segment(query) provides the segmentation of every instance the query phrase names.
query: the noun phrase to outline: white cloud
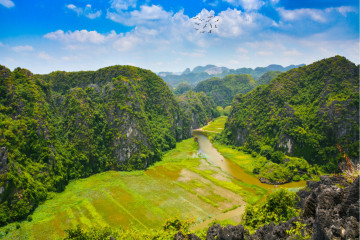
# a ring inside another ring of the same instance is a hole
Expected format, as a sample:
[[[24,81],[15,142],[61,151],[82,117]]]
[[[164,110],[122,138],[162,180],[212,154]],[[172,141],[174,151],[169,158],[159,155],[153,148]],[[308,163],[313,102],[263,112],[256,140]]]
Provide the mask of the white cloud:
[[[350,6],[340,6],[342,7],[333,8],[329,8],[325,10],[328,12],[330,12],[334,10],[339,12],[340,13],[344,16],[346,17],[348,13],[355,12],[353,13],[357,13],[359,11],[355,8]]]
[[[16,5],[12,2],[14,1],[8,0],[0,0],[0,4],[6,7],[6,8],[10,8],[15,6]]]
[[[62,55],[61,60],[68,62],[79,60],[79,56],[73,55],[71,56],[63,56]]]
[[[103,35],[95,31],[79,30],[73,31],[75,32],[69,31],[65,33],[63,30],[59,30],[47,34],[43,36],[48,39],[56,40],[67,43],[86,43],[99,44],[104,43],[107,39],[112,38],[117,35],[116,34],[113,30],[109,35]]]
[[[137,0],[111,0],[111,8],[118,10],[116,11],[128,10],[130,8],[135,8],[136,6]]]
[[[253,50],[257,50],[261,49],[265,51],[267,49],[275,49],[279,50],[286,51],[287,49],[282,42],[281,39],[279,39],[275,41],[271,40],[267,40],[257,41],[247,42],[246,45],[247,46],[251,47]]]
[[[277,10],[282,18],[282,19],[290,21],[294,21],[306,18],[310,18],[315,21],[317,22],[324,23],[327,21],[324,10],[316,9],[305,8],[301,9],[287,10],[282,7],[281,8],[277,8]]]
[[[130,33],[131,34],[125,34],[127,35],[123,36],[114,42],[113,47],[117,50],[121,52],[126,52],[132,50],[141,40],[141,39],[134,35]]]
[[[73,4],[70,4],[66,5],[67,8],[74,11],[79,15],[82,14],[83,11],[82,8],[77,7]]]
[[[90,19],[94,19],[100,17],[102,12],[101,11],[100,9],[99,11],[98,11],[91,13],[87,13],[85,16]]]
[[[136,19],[143,20],[153,20],[166,19],[170,17],[171,15],[171,13],[169,13],[163,10],[161,6],[154,5],[150,6],[149,6],[144,5],[140,7],[140,11],[136,10],[132,12],[131,11],[131,16]]]
[[[10,63],[12,63],[16,61],[12,58],[7,58],[6,57],[5,62]]]
[[[141,5],[143,6],[140,6],[140,10],[134,10],[129,12],[125,12],[121,9],[117,9],[115,8],[116,11],[108,11],[107,16],[110,19],[114,21],[128,26],[132,26],[144,24],[148,24],[148,25],[153,23],[168,19],[172,16],[172,12],[166,12],[161,6],[153,5],[149,6],[145,5]]]
[[[38,55],[39,58],[45,60],[51,60],[54,58],[52,57],[47,53],[44,51],[41,52],[39,52]]]
[[[276,8],[280,16],[282,21],[281,21],[276,25],[281,25],[285,22],[293,22],[298,21],[302,23],[307,20],[310,20],[321,24],[338,21],[339,17],[346,17],[348,13],[352,13],[352,12],[356,13],[358,11],[356,8],[348,6],[342,6],[334,8],[334,7],[323,9],[304,8],[291,10],[285,9],[282,7]],[[309,23],[304,23],[307,24]]]
[[[202,49],[200,50],[196,50],[191,52],[187,52],[185,51],[181,52],[173,51],[174,54],[178,54],[183,56],[196,57],[204,57],[206,53],[206,51]]]
[[[219,4],[218,0],[203,0],[204,3],[206,3],[211,6],[215,7]]]
[[[277,8],[276,9],[283,20],[290,21],[295,21],[299,20],[310,19],[316,22],[322,23],[326,23],[331,21],[334,17],[334,13],[339,13],[343,16],[346,17],[348,13],[355,12],[357,12],[357,9],[353,7],[347,6],[343,6],[335,8],[317,9],[306,8],[290,10],[284,9],[283,7]]]
[[[247,35],[251,35],[253,33],[257,33],[262,31],[260,30],[266,27],[272,26],[273,22],[272,20],[258,13],[254,12],[243,12],[239,10],[235,9],[227,9],[226,11],[220,12],[218,16],[220,20],[218,24],[218,35],[222,37],[234,37]]]
[[[265,3],[264,1],[258,0],[223,0],[235,6],[240,6],[245,10],[257,10],[261,8]]]
[[[32,51],[34,50],[32,46],[26,45],[22,46],[16,46],[11,48],[16,52],[21,52]]]
[[[248,50],[244,48],[240,47],[239,46],[236,50],[236,52],[245,54],[248,53]]]
[[[293,50],[287,50],[282,53],[286,56],[301,56],[302,54],[302,53],[295,49],[291,49]]]
[[[168,70],[173,71],[180,71],[188,67],[194,67],[198,65],[221,63],[225,66],[235,68],[265,66],[274,63],[284,65],[306,63],[336,54],[351,56],[352,61],[358,58],[353,50],[355,45],[340,45],[339,42],[331,41],[324,43],[323,39],[333,39],[336,34],[324,31],[322,35],[315,38],[313,34],[304,35],[292,39],[287,32],[282,30],[290,26],[295,29],[300,24],[309,24],[301,20],[306,18],[310,21],[314,21],[309,13],[295,12],[294,19],[302,21],[288,20],[281,16],[278,23],[256,11],[248,11],[233,9],[228,9],[217,13],[204,9],[196,15],[203,19],[213,15],[218,20],[217,25],[218,29],[210,34],[202,34],[194,30],[195,20],[184,14],[184,10],[174,13],[166,11],[160,6],[152,5],[144,5],[134,9],[136,1],[133,1],[132,5],[126,5],[128,10],[124,11],[125,6],[112,7],[108,12],[108,17],[113,13],[118,22],[136,27],[126,33],[100,33],[95,31],[85,30],[70,31],[60,30],[46,34],[44,38],[55,40],[52,47],[56,48],[56,44],[60,45],[62,51],[52,56],[54,60],[72,69],[79,69],[83,66],[92,66],[85,69],[96,69],[101,66],[131,63],[136,66],[148,68],[154,71]],[[321,10],[321,15],[327,19],[331,14],[336,16],[330,21],[349,13],[351,9],[343,8]],[[103,59],[100,64],[98,59]],[[159,66],[159,61],[164,64]],[[122,1],[116,1],[119,5]],[[85,7],[92,8],[91,5]]]
[[[258,51],[257,54],[261,56],[269,56],[273,55],[273,52],[269,51]]]
[[[69,4],[65,6],[67,7],[67,8],[77,13],[79,15],[77,16],[83,15],[90,19],[94,19],[100,17],[102,13],[102,11],[100,10],[96,11],[92,11],[92,6],[91,4],[87,4],[84,8],[78,7],[73,4]]]

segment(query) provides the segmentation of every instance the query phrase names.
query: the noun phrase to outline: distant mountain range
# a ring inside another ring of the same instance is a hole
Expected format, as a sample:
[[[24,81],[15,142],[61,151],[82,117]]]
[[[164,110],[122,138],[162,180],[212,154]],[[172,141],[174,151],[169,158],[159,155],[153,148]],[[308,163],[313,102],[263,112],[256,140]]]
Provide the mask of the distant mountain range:
[[[294,68],[300,67],[306,64],[294,65],[290,65],[286,67],[279,65],[272,64],[266,67],[256,67],[255,69],[249,68],[230,69],[225,67],[220,67],[213,65],[199,66],[195,67],[192,71],[188,68],[183,72],[181,74],[177,73],[167,72],[159,72],[158,74],[165,82],[169,83],[172,87],[176,87],[179,83],[186,82],[194,86],[201,81],[208,79],[212,77],[218,77],[222,78],[230,74],[249,74],[256,80],[262,76],[265,73],[269,71],[279,71],[284,72]]]

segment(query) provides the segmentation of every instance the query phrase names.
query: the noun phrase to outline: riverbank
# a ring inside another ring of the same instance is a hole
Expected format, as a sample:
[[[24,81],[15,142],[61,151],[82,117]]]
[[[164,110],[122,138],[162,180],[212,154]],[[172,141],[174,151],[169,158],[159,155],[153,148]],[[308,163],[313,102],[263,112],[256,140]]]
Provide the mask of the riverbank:
[[[306,181],[300,181],[287,183],[279,185],[274,185],[263,183],[260,181],[257,175],[253,174],[253,170],[263,163],[262,162],[266,161],[265,157],[260,156],[254,157],[250,154],[245,153],[229,146],[212,141],[211,141],[214,136],[222,131],[224,128],[227,117],[223,116],[216,119],[210,124],[193,132],[196,133],[206,135],[210,141],[212,145],[216,150],[223,158],[223,160],[216,163],[223,170],[227,172],[238,180],[244,183],[257,186],[270,191],[280,187],[285,188],[292,190],[298,190],[306,185]],[[205,145],[209,145],[210,143],[204,143]],[[198,139],[202,139],[198,137]]]

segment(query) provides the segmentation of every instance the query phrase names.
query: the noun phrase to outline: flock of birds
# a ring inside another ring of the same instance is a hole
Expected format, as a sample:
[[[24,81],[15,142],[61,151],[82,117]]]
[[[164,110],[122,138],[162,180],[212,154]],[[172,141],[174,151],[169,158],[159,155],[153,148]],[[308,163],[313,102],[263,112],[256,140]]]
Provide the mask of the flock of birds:
[[[195,26],[194,29],[199,32],[202,33],[206,33],[204,32],[211,33],[213,29],[217,29],[217,23],[219,22],[219,18],[215,18],[214,16],[210,16],[203,19],[199,17],[194,17],[192,18],[194,21]]]

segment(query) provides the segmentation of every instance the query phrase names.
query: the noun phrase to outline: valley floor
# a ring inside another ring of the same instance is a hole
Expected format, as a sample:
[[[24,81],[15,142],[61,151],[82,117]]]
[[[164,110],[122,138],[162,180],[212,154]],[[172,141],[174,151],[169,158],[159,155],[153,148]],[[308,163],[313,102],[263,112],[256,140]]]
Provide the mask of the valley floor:
[[[215,164],[198,152],[198,144],[193,137],[178,143],[176,148],[166,153],[161,161],[144,171],[124,172],[111,171],[98,174],[85,179],[76,180],[71,182],[63,193],[58,193],[37,208],[32,215],[32,221],[25,221],[20,223],[20,227],[13,223],[0,229],[0,235],[8,239],[53,239],[60,238],[65,236],[64,230],[80,224],[86,226],[110,226],[114,228],[129,228],[147,229],[161,227],[167,219],[177,217],[184,219],[195,218],[199,224],[194,226],[193,230],[204,228],[211,222],[215,220],[229,220],[238,223],[247,203],[253,204],[261,200],[274,186],[262,184],[253,176],[245,171],[250,169],[252,159],[251,155],[220,145],[214,145],[226,159],[244,168],[241,173],[246,181],[234,177],[222,167]],[[221,117],[202,129],[204,131],[219,132],[223,129],[226,118]],[[303,182],[298,184],[285,187],[293,187],[302,186]],[[5,237],[5,232],[9,232]]]

